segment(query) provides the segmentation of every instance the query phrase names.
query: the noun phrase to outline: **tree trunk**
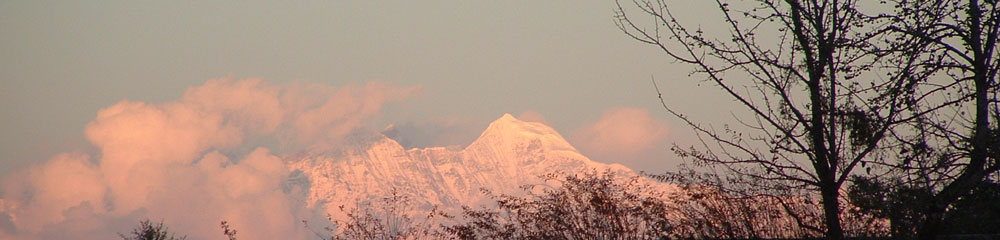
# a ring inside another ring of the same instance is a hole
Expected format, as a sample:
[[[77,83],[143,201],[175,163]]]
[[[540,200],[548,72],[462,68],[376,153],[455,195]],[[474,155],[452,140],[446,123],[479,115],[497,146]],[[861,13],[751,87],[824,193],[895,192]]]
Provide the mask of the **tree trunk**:
[[[935,239],[939,233],[941,227],[944,210],[946,209],[946,206],[941,206],[935,201],[930,204],[930,205],[924,217],[925,217],[918,229],[918,239],[924,240],[928,240]]]
[[[984,43],[982,38],[984,34],[983,29],[982,14],[978,0],[969,0],[968,12],[969,28],[969,36],[963,39],[973,53],[971,65],[975,87],[974,99],[976,112],[971,141],[972,148],[969,157],[969,161],[961,173],[954,181],[947,185],[933,198],[932,203],[925,213],[925,218],[918,231],[918,239],[933,239],[940,233],[944,222],[943,218],[948,206],[970,192],[987,174],[986,167],[988,156],[988,149],[990,141],[989,94],[991,81],[989,75],[991,70],[986,61],[992,56],[986,48],[992,48],[992,43]],[[994,37],[987,37],[988,40]]]
[[[839,206],[839,186],[832,181],[825,181],[821,187],[821,191],[824,214],[827,231],[827,239],[843,239],[844,235],[839,216],[840,211]]]

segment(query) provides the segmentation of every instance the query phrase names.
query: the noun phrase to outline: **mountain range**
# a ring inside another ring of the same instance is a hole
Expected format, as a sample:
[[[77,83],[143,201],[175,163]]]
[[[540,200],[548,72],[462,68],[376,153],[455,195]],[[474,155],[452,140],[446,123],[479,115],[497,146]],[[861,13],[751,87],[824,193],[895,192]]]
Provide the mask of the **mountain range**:
[[[507,113],[491,123],[479,137],[466,147],[461,149],[438,147],[405,149],[396,141],[379,133],[356,138],[355,142],[365,143],[339,149],[304,153],[286,158],[286,163],[293,172],[289,184],[298,184],[308,189],[305,200],[308,208],[326,209],[326,213],[336,220],[345,216],[338,206],[351,206],[389,196],[393,191],[410,199],[411,203],[422,208],[437,206],[445,211],[456,212],[463,206],[473,206],[484,203],[487,198],[480,190],[487,189],[494,193],[517,194],[521,186],[528,184],[545,184],[542,175],[553,173],[576,173],[584,171],[612,171],[616,176],[629,177],[637,175],[633,170],[618,164],[607,164],[593,161],[580,153],[552,128],[541,123],[519,120]]]

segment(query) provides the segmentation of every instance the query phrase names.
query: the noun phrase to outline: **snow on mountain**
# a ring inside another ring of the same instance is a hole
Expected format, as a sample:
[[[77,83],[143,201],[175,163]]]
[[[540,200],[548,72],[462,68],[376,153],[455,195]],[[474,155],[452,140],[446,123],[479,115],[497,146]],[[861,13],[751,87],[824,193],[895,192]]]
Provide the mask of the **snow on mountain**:
[[[324,152],[303,154],[287,159],[287,163],[293,171],[293,178],[308,186],[307,207],[326,208],[326,212],[335,218],[343,217],[337,206],[353,206],[359,202],[376,200],[386,196],[394,189],[400,194],[409,197],[413,203],[426,207],[436,205],[445,210],[457,210],[463,205],[472,206],[482,202],[485,197],[480,191],[481,187],[499,193],[517,193],[523,184],[542,184],[540,176],[557,171],[572,173],[595,169],[601,171],[608,169],[623,177],[636,176],[635,172],[621,165],[595,162],[582,155],[557,132],[544,124],[518,120],[508,113],[490,124],[480,137],[463,149],[450,149],[442,147],[405,149],[397,142],[381,134],[358,138],[366,144]]]

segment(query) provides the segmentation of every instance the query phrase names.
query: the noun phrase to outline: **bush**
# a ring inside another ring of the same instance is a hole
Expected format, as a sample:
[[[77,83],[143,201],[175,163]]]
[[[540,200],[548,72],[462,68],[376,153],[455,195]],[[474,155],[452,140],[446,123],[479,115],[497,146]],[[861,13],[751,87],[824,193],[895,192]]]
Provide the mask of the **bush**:
[[[162,221],[158,223],[152,224],[148,219],[140,222],[140,226],[132,230],[132,232],[129,236],[119,233],[119,236],[124,240],[181,240],[186,239],[186,235],[179,238],[174,237],[174,235],[168,232],[166,227],[164,227]]]

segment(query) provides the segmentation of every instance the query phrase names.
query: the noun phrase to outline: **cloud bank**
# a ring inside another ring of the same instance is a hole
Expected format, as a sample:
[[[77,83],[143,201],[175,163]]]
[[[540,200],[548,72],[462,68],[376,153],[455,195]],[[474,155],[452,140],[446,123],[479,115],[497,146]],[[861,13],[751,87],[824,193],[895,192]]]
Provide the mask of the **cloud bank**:
[[[363,85],[333,86],[309,83],[274,85],[255,79],[216,79],[187,90],[179,100],[165,103],[146,103],[126,100],[100,110],[96,118],[86,126],[85,134],[90,143],[101,150],[97,157],[81,153],[67,153],[56,155],[46,162],[15,173],[3,179],[0,200],[0,238],[43,239],[67,237],[79,239],[115,238],[117,232],[126,233],[142,219],[161,220],[175,232],[185,234],[194,239],[208,239],[222,237],[218,222],[225,219],[239,231],[241,239],[301,239],[313,234],[296,223],[304,219],[317,219],[313,212],[301,205],[305,187],[283,182],[290,173],[270,148],[256,147],[236,157],[232,154],[250,139],[272,138],[283,149],[319,148],[336,144],[353,131],[365,125],[364,121],[376,115],[385,104],[411,97],[419,91],[419,87],[401,87],[374,81]]]
[[[595,160],[608,163],[620,163],[637,170],[663,169],[665,165],[664,160],[669,153],[667,141],[668,131],[668,123],[664,120],[652,117],[647,110],[638,108],[614,108],[604,112],[600,119],[585,124],[571,133],[568,140],[585,155]]]

